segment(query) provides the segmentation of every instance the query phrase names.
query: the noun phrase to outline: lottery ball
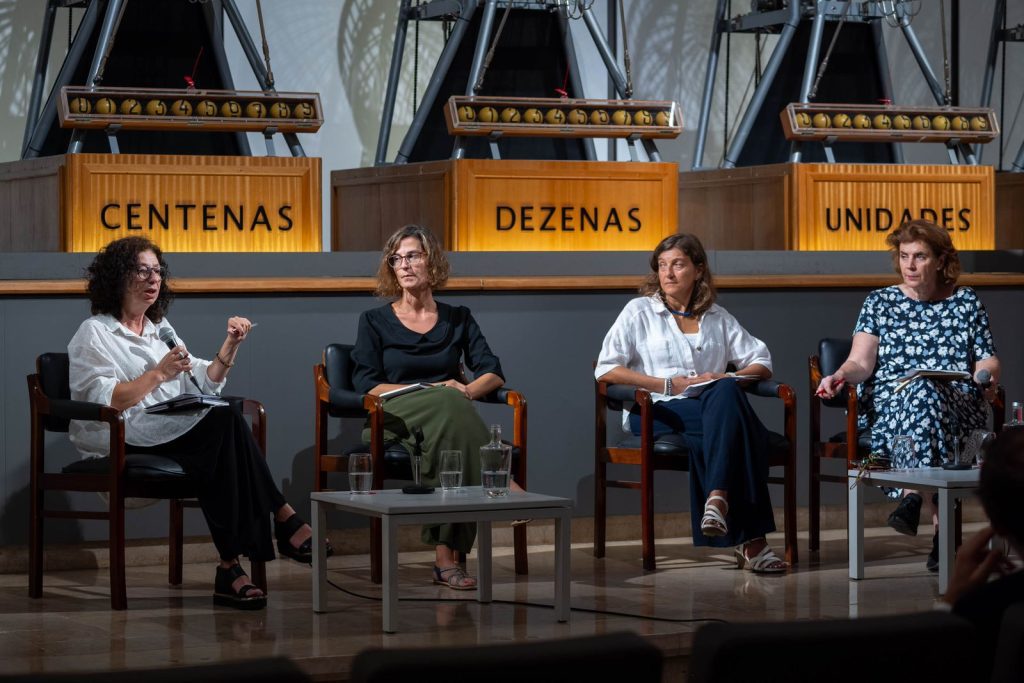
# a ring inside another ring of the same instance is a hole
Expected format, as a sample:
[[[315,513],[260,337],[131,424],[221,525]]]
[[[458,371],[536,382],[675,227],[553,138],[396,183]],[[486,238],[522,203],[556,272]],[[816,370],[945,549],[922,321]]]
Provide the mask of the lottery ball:
[[[879,129],[891,129],[892,125],[891,119],[888,115],[884,114],[877,114],[873,119],[872,123],[874,128]]]
[[[815,114],[812,120],[814,128],[827,128],[831,127],[832,123],[830,118],[827,114],[819,112],[820,113]]]
[[[308,102],[300,102],[293,108],[293,117],[300,119],[312,119],[315,113],[314,107]]]
[[[91,104],[86,98],[78,97],[69,101],[69,111],[74,114],[89,114],[91,110]]]
[[[632,116],[629,111],[621,110],[615,110],[612,115],[611,120],[614,125],[621,126],[627,126],[632,124]]]
[[[604,125],[609,124],[610,118],[606,110],[599,109],[591,111],[589,119],[591,124],[596,125]]]
[[[833,116],[833,127],[838,128],[852,128],[852,119],[848,114],[842,113],[838,113]]]
[[[645,110],[639,110],[633,113],[633,123],[636,125],[647,126],[653,124],[653,117],[649,111]]]
[[[192,115],[193,109],[191,103],[186,100],[175,100],[170,107],[170,111],[173,116],[186,117]]]
[[[220,115],[223,117],[240,117],[242,112],[241,106],[238,102],[229,100],[222,103],[220,110]]]
[[[655,116],[655,124],[658,126],[670,126],[670,116],[669,112],[665,111],[658,111]]]
[[[807,127],[811,127],[812,121],[810,114],[802,111],[795,114],[795,118],[797,126],[805,128]]]
[[[912,124],[910,117],[904,114],[898,114],[892,117],[892,128],[899,130],[907,130],[911,128]]]
[[[520,112],[516,109],[511,107],[506,107],[501,112],[500,119],[502,123],[519,123],[521,120]]]
[[[146,114],[150,116],[162,116],[167,114],[167,106],[163,101],[156,99],[147,102],[145,109]]]
[[[141,114],[142,110],[141,104],[136,100],[132,98],[128,98],[121,102],[119,111],[123,115],[136,115]]]
[[[97,114],[114,114],[117,110],[117,106],[113,99],[104,97],[96,101],[95,106],[95,110]]]
[[[544,117],[540,110],[535,108],[528,108],[523,112],[522,121],[524,123],[535,124],[539,124],[544,121]]]
[[[269,109],[270,116],[273,118],[290,118],[291,114],[291,108],[284,102],[279,101],[272,104]]]
[[[853,128],[860,129],[867,129],[871,127],[871,119],[867,115],[863,114],[857,114],[853,120]]]
[[[463,105],[458,108],[457,112],[458,120],[461,122],[471,122],[475,120],[476,116],[476,111],[470,105]]]
[[[975,116],[970,119],[970,126],[973,131],[987,131],[989,128],[987,117],[983,116]]]
[[[215,103],[209,100],[202,100],[196,105],[195,110],[196,115],[205,117],[216,116],[217,110]]]
[[[918,115],[913,118],[912,123],[913,129],[918,130],[930,130],[931,126],[931,120],[928,116]]]
[[[943,115],[937,115],[931,119],[932,129],[936,130],[945,131],[950,129],[950,122],[949,118]]]
[[[549,109],[545,115],[545,123],[552,125],[561,125],[565,123],[566,119],[565,112],[559,109]]]
[[[498,113],[496,109],[492,107],[487,106],[481,108],[478,113],[478,117],[481,122],[492,123],[498,121]]]
[[[245,111],[248,118],[264,118],[266,115],[266,107],[262,102],[254,101],[247,104]]]
[[[970,122],[967,117],[961,116],[955,116],[951,121],[951,129],[954,130],[963,131],[970,130]]]
[[[584,125],[589,121],[586,112],[582,109],[572,109],[567,116],[567,122],[572,125]]]

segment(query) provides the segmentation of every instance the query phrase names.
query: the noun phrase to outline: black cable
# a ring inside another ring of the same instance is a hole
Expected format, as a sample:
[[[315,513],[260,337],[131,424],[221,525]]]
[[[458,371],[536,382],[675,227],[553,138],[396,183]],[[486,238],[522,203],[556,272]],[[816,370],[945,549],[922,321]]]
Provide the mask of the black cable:
[[[617,616],[650,621],[674,623],[696,623],[701,622],[730,623],[726,620],[715,618],[699,618],[683,619],[651,616],[622,612],[575,607],[570,606],[570,611],[612,616]],[[477,603],[476,599],[468,598],[398,598],[402,602],[465,603]],[[552,604],[507,600],[492,600],[490,604],[496,604],[554,609]],[[360,594],[340,586],[327,577],[327,583],[341,592],[353,597],[375,602],[380,602],[382,598]]]

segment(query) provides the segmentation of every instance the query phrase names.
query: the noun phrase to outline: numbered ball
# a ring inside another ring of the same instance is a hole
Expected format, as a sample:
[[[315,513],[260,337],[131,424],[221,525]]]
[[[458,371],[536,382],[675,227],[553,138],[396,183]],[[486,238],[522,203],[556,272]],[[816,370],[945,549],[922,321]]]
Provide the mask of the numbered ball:
[[[457,108],[457,114],[459,122],[473,122],[476,118],[476,112],[474,108],[468,105],[463,105]]]
[[[806,128],[812,126],[812,119],[809,113],[804,111],[795,113],[795,120],[798,127]]]
[[[265,118],[267,110],[265,105],[262,102],[254,101],[247,104],[245,111],[248,118]]]
[[[872,123],[874,128],[879,129],[891,129],[892,125],[891,118],[885,114],[879,114],[874,116]]]
[[[95,106],[95,110],[97,114],[114,114],[117,110],[117,106],[113,99],[105,97],[96,101]]]
[[[170,107],[170,111],[173,116],[184,117],[191,116],[193,111],[191,103],[186,100],[175,100]]]
[[[242,113],[241,105],[238,102],[231,100],[222,103],[220,110],[220,116],[229,118],[240,117]]]
[[[75,114],[89,114],[92,108],[90,103],[86,98],[78,97],[69,101],[68,105],[70,113]]]
[[[521,120],[521,114],[516,108],[510,107],[506,107],[501,112],[500,119],[502,123],[519,123]]]
[[[635,125],[648,126],[653,123],[653,117],[649,111],[645,110],[639,110],[633,113],[633,122]]]
[[[863,114],[856,114],[853,120],[853,128],[860,129],[867,129],[871,128],[871,119],[867,115]]]
[[[963,131],[970,130],[970,122],[968,118],[963,116],[955,116],[951,121],[951,130]]]
[[[273,118],[291,118],[291,109],[287,103],[278,101],[272,104],[269,109],[270,116]]]
[[[142,113],[142,105],[136,100],[132,98],[128,98],[121,102],[119,110],[122,115],[137,115]]]
[[[899,130],[907,130],[911,128],[912,124],[910,117],[904,114],[898,114],[892,117],[892,128]]]
[[[987,118],[979,115],[971,118],[970,121],[971,130],[976,131],[985,131],[989,130],[989,126]]]
[[[832,124],[830,117],[827,114],[819,112],[814,115],[812,121],[814,128],[830,128]]]
[[[630,112],[623,110],[615,110],[611,116],[611,124],[618,126],[628,126],[632,125],[632,115]]]
[[[606,110],[600,109],[595,109],[590,114],[590,123],[594,125],[606,125],[610,122],[610,118]]]
[[[950,129],[950,119],[943,115],[937,115],[931,119],[931,126],[933,130],[945,131]]]
[[[195,112],[197,116],[208,117],[216,116],[217,112],[217,107],[215,103],[209,100],[201,100],[195,107]]]
[[[523,123],[534,124],[539,124],[544,121],[544,117],[541,111],[535,108],[528,108],[523,112],[522,121]]]
[[[481,108],[478,113],[478,117],[481,122],[490,123],[497,122],[499,118],[497,110],[492,107],[487,106]]]
[[[671,125],[671,118],[669,112],[665,111],[658,111],[655,116],[655,124],[658,126],[667,126]]]
[[[852,119],[848,114],[842,113],[838,113],[833,116],[833,127],[838,128],[852,128]]]
[[[587,113],[582,109],[577,108],[570,111],[567,116],[567,122],[572,125],[585,125],[588,121]]]
[[[163,101],[156,99],[147,102],[145,109],[146,114],[150,116],[164,116],[167,112],[167,106]]]
[[[315,110],[312,104],[308,102],[300,102],[293,108],[293,116],[298,119],[309,119],[314,118]]]
[[[565,123],[566,119],[565,112],[559,109],[549,109],[545,115],[545,122],[550,125],[561,125]]]
[[[914,130],[930,130],[931,126],[931,120],[929,117],[922,115],[918,115],[913,118],[912,122],[912,126]]]

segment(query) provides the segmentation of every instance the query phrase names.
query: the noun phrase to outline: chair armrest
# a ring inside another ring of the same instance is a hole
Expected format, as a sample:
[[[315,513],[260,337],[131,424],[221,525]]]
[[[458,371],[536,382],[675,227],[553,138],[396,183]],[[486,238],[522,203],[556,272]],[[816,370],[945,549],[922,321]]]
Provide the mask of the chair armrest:
[[[357,392],[338,388],[331,388],[328,393],[328,399],[331,406],[336,409],[345,410],[352,410],[359,411],[368,409],[364,404],[364,396],[369,396]],[[377,399],[376,396],[371,398]]]
[[[761,380],[754,383],[750,383],[742,385],[745,391],[757,396],[772,398],[784,398],[785,391],[783,387],[789,388],[784,384],[775,380]]]
[[[48,404],[48,409],[41,408],[40,412],[58,418],[76,420],[99,421],[111,423],[117,421],[120,412],[110,406],[97,403],[64,399],[49,399]]]
[[[619,384],[615,384],[604,382],[599,382],[599,386],[604,385],[604,394],[610,399],[615,401],[632,403],[640,401],[639,394],[641,393],[650,394],[647,390],[633,385]]]

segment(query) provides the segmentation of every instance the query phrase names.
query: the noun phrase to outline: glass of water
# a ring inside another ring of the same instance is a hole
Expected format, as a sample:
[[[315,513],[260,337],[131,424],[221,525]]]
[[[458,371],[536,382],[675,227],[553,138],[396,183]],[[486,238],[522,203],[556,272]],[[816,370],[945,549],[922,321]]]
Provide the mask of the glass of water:
[[[492,442],[480,448],[481,476],[481,482],[484,493],[490,497],[501,497],[509,495],[510,477],[511,447],[502,443],[496,444]]]
[[[462,467],[462,452],[459,450],[441,450],[440,455],[439,473],[440,483],[443,491],[455,490],[461,487],[463,474]]]
[[[373,480],[373,474],[372,459],[370,453],[354,453],[349,455],[348,460],[348,471],[350,492],[354,494],[367,494],[371,491]]]

